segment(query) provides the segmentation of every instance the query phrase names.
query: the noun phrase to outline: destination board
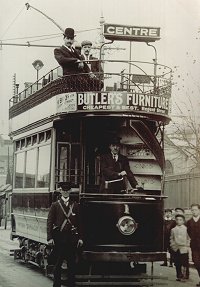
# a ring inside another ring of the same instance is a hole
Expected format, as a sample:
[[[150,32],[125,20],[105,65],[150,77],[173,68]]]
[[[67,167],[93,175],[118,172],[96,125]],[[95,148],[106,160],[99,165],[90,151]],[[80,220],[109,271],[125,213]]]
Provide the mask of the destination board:
[[[130,41],[151,42],[153,42],[160,39],[160,28],[156,27],[136,26],[123,25],[117,24],[109,24],[105,23],[104,26],[104,37],[111,40]]]

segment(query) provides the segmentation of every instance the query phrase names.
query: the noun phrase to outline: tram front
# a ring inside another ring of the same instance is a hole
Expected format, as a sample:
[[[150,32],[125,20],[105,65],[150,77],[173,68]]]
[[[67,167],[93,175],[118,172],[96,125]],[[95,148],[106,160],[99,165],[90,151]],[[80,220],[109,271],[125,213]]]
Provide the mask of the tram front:
[[[83,258],[93,266],[103,264],[100,269],[110,273],[108,266],[120,264],[117,272],[123,269],[123,261],[126,271],[130,268],[130,272],[140,269],[139,262],[151,262],[164,260],[166,255],[163,251],[163,205],[164,201],[163,184],[165,164],[164,153],[164,127],[169,121],[168,112],[170,107],[171,77],[171,70],[164,66],[159,66],[160,75],[154,75],[154,64],[146,63],[137,63],[131,62],[132,68],[132,73],[123,74],[114,72],[104,73],[104,91],[88,92],[78,92],[70,95],[70,103],[74,101],[76,113],[68,111],[68,118],[63,117],[54,123],[57,131],[58,153],[58,181],[68,180],[72,181],[75,189],[79,190],[80,204],[82,223],[82,233],[84,244]],[[117,160],[112,157],[112,146],[117,148]],[[112,62],[112,67],[116,71],[115,66],[123,61]],[[63,102],[62,111],[67,105],[67,101]],[[147,73],[141,73],[141,65],[144,72],[146,66]],[[105,61],[105,66],[109,65],[109,61]],[[140,271],[144,271],[143,263]],[[67,136],[69,143],[65,144]],[[124,61],[124,65],[131,64]],[[109,86],[109,91],[105,88]]]
[[[112,267],[112,272],[129,272],[137,271],[139,267],[138,262],[147,262],[162,261],[166,255],[163,251],[163,182],[165,166],[164,151],[164,129],[170,120],[169,116],[171,92],[171,69],[157,63],[157,59],[154,63],[115,60],[104,60],[104,73],[96,75],[96,82],[94,78],[88,84],[85,75],[65,75],[47,83],[42,79],[42,88],[34,94],[27,96],[26,91],[13,98],[10,113],[11,125],[16,126],[17,132],[11,132],[16,138],[23,129],[19,129],[16,119],[26,115],[27,129],[31,138],[30,146],[40,145],[49,138],[46,134],[43,139],[41,130],[46,132],[48,124],[51,146],[49,153],[49,168],[50,176],[44,176],[47,180],[45,192],[38,189],[38,182],[34,180],[26,199],[19,201],[19,190],[16,191],[13,203],[13,220],[14,224],[12,235],[31,240],[40,249],[40,243],[46,245],[46,219],[49,206],[52,201],[51,195],[60,181],[70,181],[74,191],[79,193],[81,217],[81,230],[84,243],[82,259],[97,271],[98,267],[106,274],[110,274]],[[155,28],[145,28],[139,30],[128,27],[120,27],[113,25],[105,25],[105,36],[112,40],[121,39],[143,41],[154,41],[159,38],[159,30]],[[30,226],[34,225],[35,230],[24,224],[18,224],[20,218],[31,218]],[[26,187],[25,178],[34,176],[28,173],[24,175],[21,170],[20,177],[22,182],[21,187]],[[36,131],[36,125],[39,132],[34,141],[32,125]],[[18,214],[19,208],[23,209],[23,214]],[[43,106],[45,116],[40,113]],[[36,110],[39,118],[35,121]],[[137,32],[137,35],[124,35]],[[23,149],[22,139],[19,147]],[[19,176],[16,170],[15,179]],[[33,201],[32,206],[27,198]],[[143,264],[140,271],[144,271]],[[26,141],[28,149],[28,136]]]

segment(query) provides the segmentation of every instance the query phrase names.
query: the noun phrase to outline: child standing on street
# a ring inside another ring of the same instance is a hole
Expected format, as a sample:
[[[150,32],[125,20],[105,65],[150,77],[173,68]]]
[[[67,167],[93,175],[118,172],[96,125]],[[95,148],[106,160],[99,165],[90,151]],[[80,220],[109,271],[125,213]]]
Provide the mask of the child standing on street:
[[[177,277],[176,281],[183,281],[187,278],[186,273],[186,271],[188,267],[188,260],[189,244],[190,240],[187,232],[187,228],[185,225],[185,219],[184,215],[180,214],[175,215],[176,225],[171,231],[170,242],[171,249],[173,250],[173,255],[174,261],[176,268]]]

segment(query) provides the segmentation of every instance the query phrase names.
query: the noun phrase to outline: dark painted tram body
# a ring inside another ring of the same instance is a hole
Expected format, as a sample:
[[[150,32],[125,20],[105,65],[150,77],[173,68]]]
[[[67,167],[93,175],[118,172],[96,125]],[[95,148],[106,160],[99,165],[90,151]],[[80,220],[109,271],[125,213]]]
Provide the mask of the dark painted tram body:
[[[46,266],[47,250],[46,227],[47,215],[51,204],[56,198],[55,194],[59,181],[71,181],[76,200],[80,203],[82,233],[84,244],[82,259],[90,265],[102,262],[126,263],[133,267],[140,262],[151,262],[163,260],[166,255],[163,251],[163,183],[165,164],[163,148],[164,134],[164,127],[170,120],[168,114],[170,108],[171,86],[171,70],[164,66],[160,65],[161,73],[155,75],[155,64],[146,63],[141,63],[142,69],[138,70],[139,63],[132,62],[132,73],[122,75],[115,72],[104,73],[104,91],[100,90],[96,87],[90,85],[80,92],[76,86],[79,75],[59,77],[56,69],[47,76],[49,83],[43,79],[36,84],[41,88],[34,92],[34,85],[12,98],[10,102],[10,133],[14,143],[14,169],[12,207],[12,238],[19,238],[20,248],[15,252],[15,256],[34,263],[43,268]],[[100,157],[108,151],[108,136],[116,133],[121,139],[121,153],[128,158],[130,167],[143,191],[132,189],[130,185],[125,192],[118,193],[100,192],[101,175]],[[130,65],[130,62],[116,61],[117,64]],[[148,73],[144,72],[144,66],[147,64]],[[72,76],[74,86],[70,85]],[[111,79],[113,86],[109,87]]]

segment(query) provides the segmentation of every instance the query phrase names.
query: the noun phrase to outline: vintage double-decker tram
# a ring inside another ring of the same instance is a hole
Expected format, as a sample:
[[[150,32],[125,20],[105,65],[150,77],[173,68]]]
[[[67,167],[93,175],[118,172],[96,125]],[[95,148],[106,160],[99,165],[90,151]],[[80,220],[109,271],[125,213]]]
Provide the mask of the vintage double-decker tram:
[[[90,276],[78,283],[85,285],[94,285],[96,279],[106,286],[120,280],[121,285],[125,284],[136,285],[135,276],[145,271],[145,265],[139,263],[161,261],[167,256],[163,251],[163,180],[165,164],[163,146],[165,125],[169,123],[169,116],[171,89],[171,69],[156,62],[152,63],[144,62],[104,60],[104,74],[96,76],[105,82],[103,88],[87,80],[81,87],[80,79],[86,75],[60,75],[60,68],[56,68],[37,82],[11,99],[9,112],[10,122],[10,134],[14,143],[14,167],[12,209],[12,238],[19,238],[20,248],[15,251],[15,256],[38,265],[42,268],[46,267],[47,249],[47,237],[46,233],[47,215],[59,181],[70,181],[80,203],[81,217],[84,246],[82,257],[84,267],[84,274]],[[109,142],[108,138],[114,134],[121,138],[121,153],[128,158],[131,169],[143,191],[129,187],[120,193],[100,192],[101,178],[100,157],[107,152]],[[117,40],[156,41],[159,37],[159,28],[143,28],[141,37],[129,34],[136,33],[131,27],[123,28],[113,25],[105,24],[105,35],[108,39]],[[142,277],[146,280],[143,285],[153,284],[152,277]],[[129,72],[121,72],[122,68],[127,68]],[[128,32],[129,36],[123,34]]]

